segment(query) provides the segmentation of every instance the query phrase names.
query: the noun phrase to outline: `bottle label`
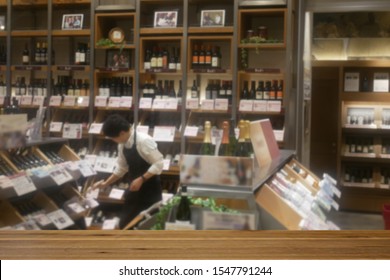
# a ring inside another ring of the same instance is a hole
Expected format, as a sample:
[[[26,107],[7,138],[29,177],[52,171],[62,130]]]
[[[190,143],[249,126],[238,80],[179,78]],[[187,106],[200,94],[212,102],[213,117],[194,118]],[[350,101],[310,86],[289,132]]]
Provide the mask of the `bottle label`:
[[[22,60],[24,64],[29,63],[29,56],[25,55],[24,55],[22,59]]]
[[[211,66],[214,67],[218,67],[219,66],[218,57],[213,57],[212,59]]]
[[[147,70],[151,69],[151,62],[144,62],[144,69]]]

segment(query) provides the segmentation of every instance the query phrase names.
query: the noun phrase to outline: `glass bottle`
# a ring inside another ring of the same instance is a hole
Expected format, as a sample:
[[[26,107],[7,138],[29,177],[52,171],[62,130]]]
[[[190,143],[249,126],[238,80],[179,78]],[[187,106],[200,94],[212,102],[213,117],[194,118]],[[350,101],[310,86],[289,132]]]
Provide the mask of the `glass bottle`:
[[[24,65],[28,65],[30,63],[30,59],[28,46],[26,42],[25,47],[22,54],[22,62]]]
[[[237,142],[235,153],[235,156],[240,157],[249,157],[249,155],[248,146],[245,139],[245,126],[246,128],[245,122],[244,120],[240,120],[239,125],[239,138]]]
[[[211,141],[211,125],[210,121],[205,121],[204,130],[204,136],[203,141],[201,145],[200,152],[201,155],[214,155],[214,149],[213,145]]]
[[[244,86],[241,94],[241,98],[242,100],[249,99],[248,81],[244,81]]]
[[[189,199],[188,196],[187,190],[187,186],[183,185],[182,187],[181,185],[181,194],[180,201],[177,208],[176,217],[176,222],[180,222],[189,223],[191,222],[191,210],[190,206],[191,204]]]
[[[221,144],[220,145],[218,153],[219,156],[232,156],[231,152],[229,148],[229,123],[226,121],[224,121],[222,125],[222,131],[223,131]]]
[[[195,78],[193,81],[193,84],[191,88],[191,98],[199,98],[199,96],[197,84]]]

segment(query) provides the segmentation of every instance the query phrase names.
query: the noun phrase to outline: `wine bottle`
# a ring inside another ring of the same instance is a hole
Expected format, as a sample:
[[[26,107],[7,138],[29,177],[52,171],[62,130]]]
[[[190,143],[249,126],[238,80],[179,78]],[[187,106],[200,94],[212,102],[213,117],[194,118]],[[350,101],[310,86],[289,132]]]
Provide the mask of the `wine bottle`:
[[[169,63],[169,54],[166,48],[164,48],[162,52],[162,68],[164,69],[168,69]]]
[[[41,64],[41,50],[39,41],[36,45],[35,53],[34,58],[36,64]]]
[[[88,65],[89,65],[91,60],[90,61],[91,57],[90,48],[90,43],[88,43],[85,51],[85,64]]]
[[[206,87],[205,92],[205,98],[208,99],[212,99],[212,80],[209,80],[209,81]]]
[[[232,118],[229,123],[229,154],[233,156],[234,154],[235,156],[235,152],[237,144],[237,140],[235,132],[235,120]]]
[[[179,71],[181,71],[181,59],[180,52],[180,48],[178,48],[177,51],[177,53],[175,57],[176,66],[176,70]]]
[[[249,156],[253,158],[254,156],[254,152],[251,139],[250,130],[250,122],[251,121],[247,120],[245,122],[245,140],[246,142],[249,155]]]
[[[278,91],[278,87],[277,80],[273,80],[271,89],[270,94],[270,100],[274,100],[276,99],[277,91]]]
[[[259,81],[258,84],[258,86],[256,90],[256,100],[262,100],[263,98],[264,87],[264,83],[263,81]]]
[[[46,42],[44,42],[42,43],[41,54],[40,52],[41,58],[41,64],[47,64],[48,60],[47,46]]]
[[[229,123],[226,121],[224,121],[222,125],[222,132],[223,130],[222,138],[218,153],[219,156],[232,156],[231,152],[230,154],[229,137]]]
[[[182,187],[181,185],[181,194],[180,201],[177,208],[176,217],[176,222],[185,223],[190,223],[191,221],[191,211],[190,204],[191,204],[189,200],[187,190],[187,186],[183,185]]]
[[[191,88],[191,98],[199,98],[199,96],[197,84],[195,78],[193,81],[193,84]]]
[[[282,101],[283,99],[284,94],[283,93],[283,80],[280,80],[279,83],[276,96],[276,99]]]
[[[176,99],[176,94],[174,86],[174,80],[170,80],[169,83],[169,95],[168,93],[169,98],[174,99]]]
[[[249,153],[247,144],[245,140],[245,122],[244,120],[240,120],[239,125],[239,138],[236,147],[235,156],[240,157],[249,157]]]
[[[157,63],[156,67],[161,69],[162,67],[163,69],[163,53],[161,49],[161,48],[158,49],[157,58]]]
[[[182,80],[180,80],[179,83],[179,88],[177,93],[177,97],[178,103],[180,106],[182,102],[183,93],[182,84]]]
[[[212,64],[212,54],[211,47],[212,46],[208,45],[205,52],[205,57],[204,64],[206,68],[211,68]]]
[[[205,65],[205,57],[206,53],[205,52],[204,47],[205,46],[201,45],[201,48],[199,52],[199,68],[203,68]]]
[[[226,94],[228,101],[231,106],[232,102],[232,81],[228,81],[227,84],[226,90]]]
[[[248,85],[248,81],[244,81],[244,85],[243,89],[241,93],[241,98],[242,100],[249,99],[249,92]]]
[[[146,49],[144,61],[144,70],[150,70],[151,68],[151,53],[150,49]]]
[[[270,98],[271,86],[271,82],[269,81],[267,81],[266,80],[264,89],[263,94],[263,99],[265,100],[269,100]]]
[[[172,53],[169,57],[169,64],[168,66],[169,70],[176,70],[176,61],[175,52],[175,48],[173,48]]]
[[[28,65],[30,62],[30,58],[29,51],[27,43],[26,42],[25,47],[22,54],[22,62],[24,65]]]
[[[219,60],[218,48],[216,47],[213,48],[211,63],[211,67],[214,68],[219,68],[220,63]]]
[[[253,100],[254,99],[256,98],[256,86],[255,81],[251,81],[251,87],[249,93],[249,99]]]
[[[153,51],[151,55],[151,59],[150,68],[153,69],[157,68],[157,48],[155,47],[154,46]]]
[[[211,125],[210,121],[205,121],[204,130],[204,136],[203,141],[201,145],[200,152],[201,155],[214,155],[214,149],[213,145],[211,141]]]
[[[196,45],[194,45],[194,48],[192,52],[192,68],[195,69],[199,67],[199,57],[198,46]]]
[[[219,94],[220,84],[219,80],[215,80],[213,84],[211,89],[212,97],[213,100],[217,99]]]

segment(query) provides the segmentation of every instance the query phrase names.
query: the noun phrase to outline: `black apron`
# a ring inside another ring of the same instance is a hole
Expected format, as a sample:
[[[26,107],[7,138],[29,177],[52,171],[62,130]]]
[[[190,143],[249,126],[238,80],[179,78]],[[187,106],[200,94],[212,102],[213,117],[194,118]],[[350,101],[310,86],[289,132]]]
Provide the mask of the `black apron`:
[[[125,200],[120,219],[120,228],[122,229],[142,211],[148,208],[155,203],[162,200],[162,195],[161,184],[159,175],[155,175],[143,183],[139,191],[133,191],[127,190],[125,193]],[[136,142],[136,134],[134,131],[134,143],[131,148],[128,149],[124,147],[123,152],[125,158],[129,167],[128,176],[130,180],[130,184],[135,179],[147,172],[151,165],[142,158],[137,151]]]

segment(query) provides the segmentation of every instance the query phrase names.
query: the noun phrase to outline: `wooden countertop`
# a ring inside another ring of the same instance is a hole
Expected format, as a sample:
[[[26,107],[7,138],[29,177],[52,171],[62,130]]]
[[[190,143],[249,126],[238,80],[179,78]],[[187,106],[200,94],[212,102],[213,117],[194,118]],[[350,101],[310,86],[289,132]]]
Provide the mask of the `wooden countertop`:
[[[276,259],[390,259],[390,231],[259,231],[123,231],[119,230],[107,231],[98,230],[74,231],[0,231],[0,259],[60,259],[94,259],[113,260],[138,259],[143,260],[156,259]]]

